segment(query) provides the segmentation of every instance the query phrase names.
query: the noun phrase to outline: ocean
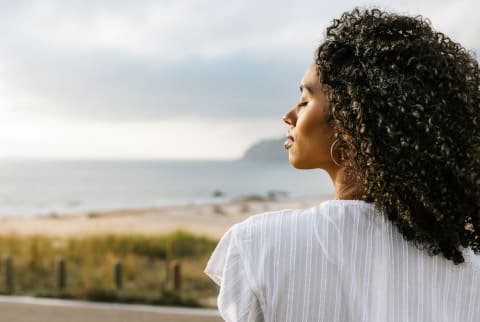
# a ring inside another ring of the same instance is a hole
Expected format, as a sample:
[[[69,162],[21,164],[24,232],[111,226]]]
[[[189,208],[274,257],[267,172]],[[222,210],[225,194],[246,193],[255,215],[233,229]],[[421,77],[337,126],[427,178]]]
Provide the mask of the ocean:
[[[294,197],[334,193],[333,184],[324,170],[295,170],[286,162],[222,161],[48,161],[10,161],[0,161],[0,217],[13,216],[30,216],[77,213],[81,212],[116,209],[124,209],[224,201],[255,196],[265,197],[272,193],[279,195],[283,193],[290,197]]]

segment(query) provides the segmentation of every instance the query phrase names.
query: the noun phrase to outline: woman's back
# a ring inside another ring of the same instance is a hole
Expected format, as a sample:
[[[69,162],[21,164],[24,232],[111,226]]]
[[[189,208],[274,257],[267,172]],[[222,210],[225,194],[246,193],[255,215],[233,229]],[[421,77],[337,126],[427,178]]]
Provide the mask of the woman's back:
[[[450,321],[477,321],[480,314],[480,260],[469,250],[465,250],[465,263],[457,265],[441,256],[429,256],[426,250],[419,250],[411,243],[407,242],[394,226],[370,203],[354,200],[330,200],[311,208],[303,210],[286,210],[256,215],[233,227],[224,236],[210,259],[206,271],[221,287],[218,301],[220,313],[228,321],[383,321]]]

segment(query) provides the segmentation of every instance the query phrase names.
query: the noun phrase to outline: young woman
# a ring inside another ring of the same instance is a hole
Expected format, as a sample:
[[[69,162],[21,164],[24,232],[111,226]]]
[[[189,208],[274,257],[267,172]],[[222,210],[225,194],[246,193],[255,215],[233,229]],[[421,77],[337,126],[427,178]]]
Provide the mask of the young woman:
[[[374,10],[356,9],[343,15],[327,28],[325,41],[319,46],[314,63],[309,66],[300,84],[301,100],[282,118],[289,126],[285,144],[291,165],[300,169],[321,168],[328,172],[334,184],[337,198],[308,209],[278,211],[256,215],[232,227],[222,238],[207,265],[206,272],[221,287],[217,305],[225,321],[399,321],[454,321],[471,322],[480,320],[480,215],[480,74],[477,60],[460,45],[431,27],[430,22],[420,16],[410,17]]]

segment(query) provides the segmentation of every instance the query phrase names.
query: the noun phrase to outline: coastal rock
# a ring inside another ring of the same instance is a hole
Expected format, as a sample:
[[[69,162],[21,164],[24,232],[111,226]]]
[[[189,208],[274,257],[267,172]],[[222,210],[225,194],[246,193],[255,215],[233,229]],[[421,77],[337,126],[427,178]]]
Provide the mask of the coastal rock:
[[[269,139],[260,141],[252,145],[243,155],[242,160],[255,161],[281,161],[288,162],[288,154],[285,150],[283,144],[286,138],[281,138],[279,139]]]

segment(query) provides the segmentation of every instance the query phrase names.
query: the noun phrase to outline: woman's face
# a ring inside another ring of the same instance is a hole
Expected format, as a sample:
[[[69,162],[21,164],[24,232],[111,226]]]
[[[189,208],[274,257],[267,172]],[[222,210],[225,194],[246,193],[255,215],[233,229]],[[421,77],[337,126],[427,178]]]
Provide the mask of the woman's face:
[[[317,73],[316,65],[313,63],[307,68],[300,85],[301,96],[299,102],[283,116],[284,122],[290,125],[285,143],[285,148],[288,149],[289,157],[289,161],[292,166],[299,169],[304,169],[321,168],[327,170],[336,167],[331,158],[330,153],[330,148],[334,139],[334,131],[327,123],[328,116],[330,112],[328,99],[321,86]]]

